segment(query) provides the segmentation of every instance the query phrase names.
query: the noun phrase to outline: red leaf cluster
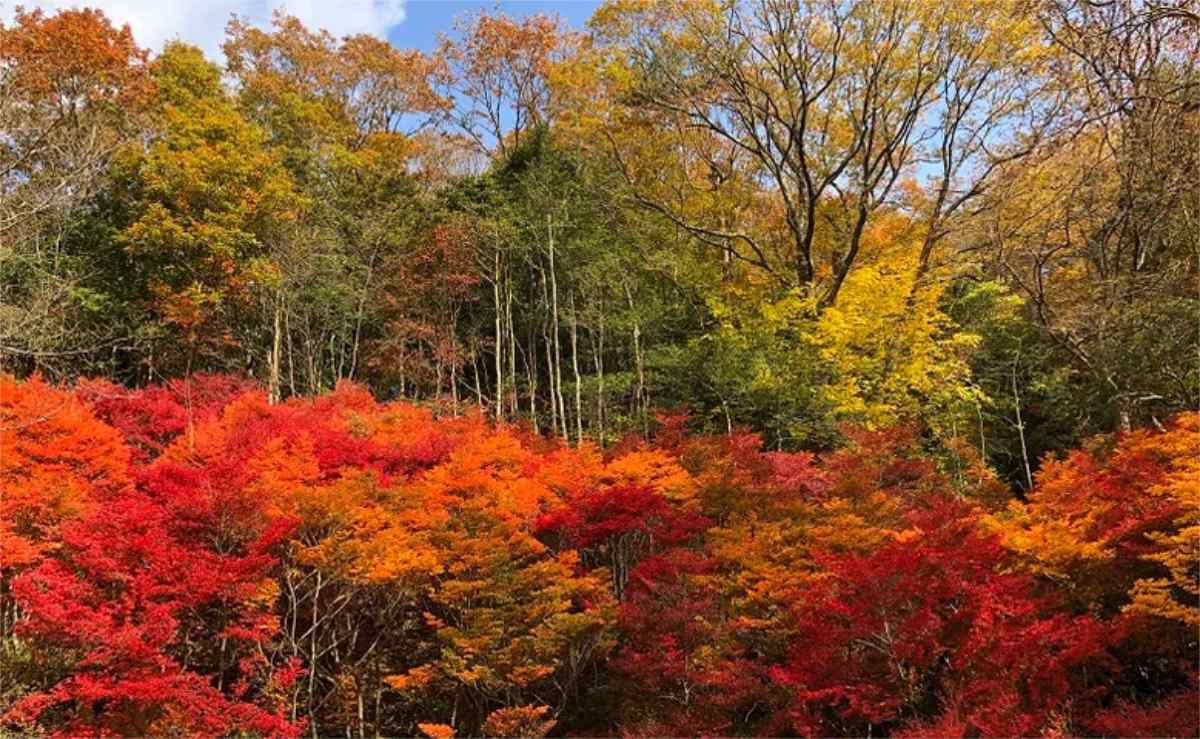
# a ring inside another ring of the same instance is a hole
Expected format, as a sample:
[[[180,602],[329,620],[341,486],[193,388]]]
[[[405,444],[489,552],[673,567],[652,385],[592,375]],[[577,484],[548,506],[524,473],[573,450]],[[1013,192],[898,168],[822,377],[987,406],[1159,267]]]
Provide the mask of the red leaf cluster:
[[[923,452],[915,429],[849,432],[849,444],[826,454],[765,452],[754,435],[694,436],[683,416],[664,416],[653,441],[633,438],[603,452],[586,443],[573,448],[475,417],[441,417],[413,405],[379,403],[358,386],[274,405],[244,378],[200,376],[135,391],[89,380],[68,391],[35,379],[0,378],[0,510],[2,665],[16,677],[0,716],[7,730],[65,734],[187,735],[339,733],[543,735],[547,732],[641,735],[1198,735],[1195,608],[1186,577],[1198,418],[1181,416],[1160,433],[1137,432],[1047,465],[1028,501],[997,512],[992,480],[955,486]]]

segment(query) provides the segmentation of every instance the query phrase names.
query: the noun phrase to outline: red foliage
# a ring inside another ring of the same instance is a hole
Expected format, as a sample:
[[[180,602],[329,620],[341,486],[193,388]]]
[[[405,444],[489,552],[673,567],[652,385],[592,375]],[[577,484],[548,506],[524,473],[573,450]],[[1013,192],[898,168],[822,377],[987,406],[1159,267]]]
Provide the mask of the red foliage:
[[[375,729],[540,734],[554,730],[656,735],[749,734],[960,736],[1090,733],[1106,735],[1198,735],[1195,642],[1184,580],[1166,581],[1167,563],[1185,562],[1191,435],[1138,432],[1122,438],[1112,453],[1077,453],[1048,466],[1029,502],[1005,522],[957,496],[910,428],[848,433],[851,443],[829,454],[764,452],[755,435],[689,436],[684,415],[662,417],[655,444],[636,439],[605,453],[468,418],[437,418],[426,408],[376,402],[364,389],[345,383],[330,394],[273,405],[245,379],[202,376],[132,392],[95,380],[70,391],[0,376],[0,555],[0,626],[40,670],[0,708],[4,730],[69,734],[299,735],[305,727],[362,729],[373,700]],[[1127,609],[1130,580],[1156,576],[1168,594]],[[570,714],[588,684],[612,701],[594,716]],[[1099,600],[1071,594],[1100,579]]]
[[[535,531],[544,537],[548,535],[557,537],[560,548],[580,549],[581,561],[586,565],[604,565],[609,569],[614,597],[623,600],[629,579],[644,558],[685,543],[703,531],[710,523],[705,517],[681,507],[650,487],[642,485],[619,485],[615,487],[605,487],[570,498],[559,508],[540,517],[535,524]]]
[[[650,736],[674,735],[681,736],[730,734],[736,723],[753,717],[753,708],[764,689],[760,668],[734,645],[728,624],[723,622],[721,598],[711,579],[717,574],[714,561],[688,549],[676,549],[644,561],[632,572],[627,599],[621,609],[620,624],[627,640],[613,664],[626,681],[622,728],[627,735]]]
[[[814,454],[804,452],[796,453],[774,452],[765,455],[771,466],[771,486],[782,495],[794,495],[809,500],[816,500],[826,497],[829,492],[829,481],[827,476],[818,465]]]
[[[912,529],[868,555],[830,556],[827,561],[829,576],[795,608],[796,639],[786,664],[772,671],[774,678],[794,692],[786,713],[793,730],[806,735],[871,734],[907,728],[909,733],[1007,735],[1031,735],[1052,729],[1091,698],[1085,665],[1098,677],[1111,663],[1105,651],[1108,628],[1088,617],[1047,613],[1049,605],[1034,597],[1031,578],[1004,572],[1005,553],[997,539],[980,535],[973,512],[962,503],[945,497],[908,516]]]
[[[945,485],[944,479],[936,473],[936,464],[919,450],[917,430],[908,426],[878,431],[843,429],[852,443],[828,455],[823,464],[827,477],[833,481],[828,493],[841,498],[854,499],[880,492],[900,502],[906,507],[923,505],[926,499],[937,500]]]
[[[557,532],[571,548],[587,549],[603,544],[612,544],[620,537],[631,534],[644,536],[647,542],[662,546],[679,545],[705,528],[709,522],[703,517],[683,509],[667,500],[662,494],[647,486],[620,485],[616,487],[600,489],[571,499],[566,505],[539,518],[535,529],[540,532]]]
[[[233,375],[196,374],[186,378],[175,379],[162,386],[152,386],[131,390],[123,388],[105,380],[81,380],[75,393],[102,420],[121,431],[130,445],[136,462],[144,464],[156,457],[177,437],[197,424],[213,419],[236,397],[259,389],[258,385],[247,378]]]
[[[1171,694],[1158,703],[1146,707],[1131,701],[1122,701],[1113,707],[1100,712],[1088,722],[1088,728],[1095,733],[1106,736],[1135,737],[1161,737],[1200,736],[1200,687],[1194,675],[1190,684],[1183,689]]]
[[[78,655],[69,675],[47,691],[30,694],[7,713],[4,720],[21,724],[53,714],[59,730],[74,735],[110,732],[141,735],[183,732],[209,735],[248,730],[271,735],[297,735],[303,728],[254,703],[255,693],[267,676],[260,648],[277,627],[274,617],[257,598],[275,561],[269,552],[286,530],[268,525],[255,502],[217,494],[198,500],[196,478],[146,475],[138,488],[64,527],[61,553],[18,577],[13,584],[14,596],[27,616],[17,629],[37,653]]]

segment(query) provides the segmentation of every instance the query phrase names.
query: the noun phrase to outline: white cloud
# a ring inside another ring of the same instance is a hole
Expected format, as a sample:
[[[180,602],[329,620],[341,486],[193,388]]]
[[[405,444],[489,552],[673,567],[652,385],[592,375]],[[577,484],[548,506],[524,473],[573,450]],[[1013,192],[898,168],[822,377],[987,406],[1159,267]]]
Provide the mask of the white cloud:
[[[117,25],[128,23],[140,45],[156,52],[169,40],[178,39],[200,46],[214,60],[223,61],[220,46],[224,37],[224,27],[234,12],[256,25],[268,26],[274,9],[282,8],[311,28],[324,28],[339,37],[347,34],[368,33],[385,38],[389,29],[405,20],[405,0],[23,0],[0,0],[0,18],[9,20],[15,4],[43,8],[47,13],[61,8],[87,6],[99,8]]]

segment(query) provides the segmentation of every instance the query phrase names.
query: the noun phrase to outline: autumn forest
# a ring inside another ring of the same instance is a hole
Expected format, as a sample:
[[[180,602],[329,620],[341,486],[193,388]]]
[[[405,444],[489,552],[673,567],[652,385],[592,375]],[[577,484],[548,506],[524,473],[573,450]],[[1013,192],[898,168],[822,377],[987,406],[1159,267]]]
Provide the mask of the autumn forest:
[[[1200,736],[1200,2],[1184,0],[607,0],[579,28],[551,13],[464,12],[424,50],[405,50],[371,34],[334,35],[281,11],[262,22],[231,16],[218,57],[178,40],[151,49],[100,9],[16,10],[0,20],[0,736],[505,737],[588,736]]]

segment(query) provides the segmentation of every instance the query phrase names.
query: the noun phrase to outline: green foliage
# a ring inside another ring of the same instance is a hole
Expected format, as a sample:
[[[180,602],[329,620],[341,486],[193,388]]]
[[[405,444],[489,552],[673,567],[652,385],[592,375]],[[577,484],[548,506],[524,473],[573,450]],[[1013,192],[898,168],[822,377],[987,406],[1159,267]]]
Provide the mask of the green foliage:
[[[0,226],[0,353],[17,373],[100,374],[134,385],[195,371],[240,369],[264,381],[272,399],[317,393],[358,378],[383,395],[420,399],[457,414],[468,408],[579,444],[590,438],[605,446],[652,429],[656,407],[687,408],[695,425],[719,433],[748,427],[775,449],[825,449],[840,442],[842,425],[914,425],[947,471],[993,468],[1007,484],[1028,490],[1041,460],[1096,433],[1153,424],[1200,401],[1196,312],[1194,153],[1176,142],[1196,130],[1186,87],[1193,44],[1175,42],[1178,18],[1000,2],[972,12],[901,3],[855,6],[781,3],[752,12],[740,3],[614,1],[599,9],[585,38],[548,16],[471,15],[429,55],[363,35],[336,38],[280,11],[262,28],[236,18],[227,28],[224,69],[180,42],[151,58],[97,12],[23,13],[6,29],[3,123],[19,133],[0,155],[10,165]],[[1158,91],[1133,109],[1096,73],[1107,65]],[[73,79],[87,102],[70,121],[51,103]],[[787,64],[787,47],[772,43],[780,27],[804,42],[804,54]]]
[[[831,408],[821,390],[832,374],[820,357],[819,350],[806,334],[812,323],[812,305],[793,293],[773,302],[757,299],[754,294],[731,290],[722,298],[710,296],[707,307],[712,327],[680,347],[667,347],[657,350],[652,360],[662,383],[655,395],[667,402],[690,408],[696,417],[707,421],[706,428],[726,431],[736,426],[748,425],[763,431],[769,444],[778,447],[822,447],[833,439]]]

